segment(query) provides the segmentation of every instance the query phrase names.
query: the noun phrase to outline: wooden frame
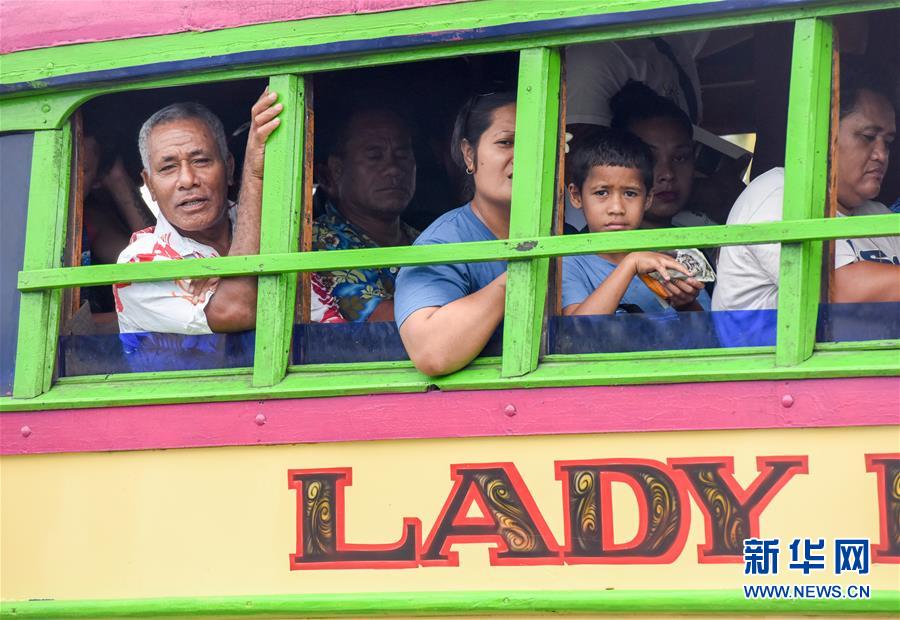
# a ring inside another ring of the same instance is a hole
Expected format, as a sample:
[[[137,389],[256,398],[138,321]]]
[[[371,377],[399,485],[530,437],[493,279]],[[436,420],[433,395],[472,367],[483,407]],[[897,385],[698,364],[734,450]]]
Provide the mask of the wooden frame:
[[[642,21],[600,29],[535,35],[521,39],[466,42],[455,47],[424,45],[392,53],[373,52],[353,58],[305,60],[280,64],[277,69],[252,67],[110,85],[0,99],[4,129],[60,122],[75,105],[102,92],[267,75],[294,111],[274,136],[268,160],[260,255],[138,264],[59,268],[57,246],[38,239],[37,229],[62,217],[51,229],[64,229],[71,136],[68,126],[36,132],[25,266],[18,281],[23,297],[14,399],[0,399],[0,408],[12,410],[151,402],[184,402],[181,380],[190,378],[198,387],[195,400],[230,400],[423,390],[434,384],[444,389],[465,389],[774,378],[897,374],[896,341],[819,345],[813,341],[820,286],[821,240],[894,234],[898,216],[822,219],[814,206],[824,204],[831,81],[831,28],[827,15],[886,7],[881,3],[786,2],[787,7],[747,14],[722,10],[673,22]],[[789,118],[792,136],[786,172],[786,202],[784,222],[691,229],[642,230],[563,237],[549,235],[558,152],[559,45],[800,17],[796,23]],[[308,151],[303,71],[520,49],[518,166],[527,172],[516,176],[510,240],[437,246],[386,248],[318,253],[298,252],[302,202],[309,204],[301,154]],[[801,285],[799,297],[782,296],[776,348],[677,351],[583,356],[548,356],[538,363],[549,257],[591,252],[716,246],[782,241],[781,278]],[[413,370],[409,362],[289,367],[289,354],[296,274],[350,267],[495,260],[510,260],[503,358],[480,360],[452,376],[429,380]],[[50,390],[61,288],[202,276],[260,275],[260,297],[278,299],[259,314],[254,369],[64,378]],[[680,8],[681,2],[644,0],[634,5]],[[112,45],[85,44],[85,59]],[[25,334],[50,333],[46,342],[36,342]],[[35,106],[50,97],[50,112]],[[589,11],[576,2],[569,14]],[[487,1],[481,7],[489,14],[497,3]],[[25,76],[20,67],[12,75]]]

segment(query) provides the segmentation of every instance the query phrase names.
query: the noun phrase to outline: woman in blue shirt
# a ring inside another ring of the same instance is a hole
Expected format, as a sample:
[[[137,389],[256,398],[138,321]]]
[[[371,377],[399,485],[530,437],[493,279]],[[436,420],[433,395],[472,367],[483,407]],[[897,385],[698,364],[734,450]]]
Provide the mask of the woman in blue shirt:
[[[506,265],[504,261],[483,263],[417,266],[402,268],[396,282],[395,317],[404,345],[415,366],[424,373],[433,376],[451,373],[465,366],[481,352],[503,318],[506,287]],[[472,197],[470,202],[441,216],[419,236],[414,245],[508,239],[511,201],[516,108],[514,92],[503,92],[472,97],[461,109],[455,122],[451,147],[454,161],[465,169]]]

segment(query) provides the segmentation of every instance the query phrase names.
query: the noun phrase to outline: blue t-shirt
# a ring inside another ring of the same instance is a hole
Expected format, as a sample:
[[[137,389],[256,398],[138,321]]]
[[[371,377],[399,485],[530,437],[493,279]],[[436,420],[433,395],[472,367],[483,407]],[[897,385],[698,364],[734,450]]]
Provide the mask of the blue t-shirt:
[[[617,268],[615,264],[595,254],[563,257],[562,288],[562,307],[581,303]],[[636,275],[629,284],[616,312],[627,312],[620,306],[627,305],[637,306],[644,313],[661,312],[674,312],[673,308],[666,308],[661,305],[660,298],[647,287]],[[705,290],[701,290],[697,298],[698,302],[704,310],[710,311],[710,299]]]
[[[396,281],[394,314],[397,325],[401,325],[413,312],[426,307],[439,307],[478,291],[506,271],[506,261],[489,262],[402,267]],[[413,245],[419,245],[498,240],[495,236],[473,212],[470,203],[442,215],[421,233]]]

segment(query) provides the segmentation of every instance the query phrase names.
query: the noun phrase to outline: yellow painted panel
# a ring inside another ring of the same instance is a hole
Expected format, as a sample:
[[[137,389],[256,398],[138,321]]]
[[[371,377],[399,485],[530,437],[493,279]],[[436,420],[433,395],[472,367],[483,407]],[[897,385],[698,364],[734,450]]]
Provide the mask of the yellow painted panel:
[[[392,543],[400,538],[404,516],[421,518],[426,538],[451,490],[450,464],[514,462],[557,542],[564,539],[562,484],[555,478],[554,461],[584,459],[656,459],[733,456],[737,481],[745,488],[757,477],[758,456],[808,455],[809,474],[794,475],[760,515],[760,536],[782,539],[856,537],[880,538],[877,475],[866,471],[865,454],[900,452],[898,427],[662,433],[423,440],[4,457],[0,462],[0,566],[3,601],[33,598],[86,599],[347,592],[534,589],[738,589],[744,583],[868,583],[874,591],[899,587],[900,564],[873,564],[870,575],[833,575],[830,570],[806,577],[782,568],[777,577],[744,577],[742,563],[699,564],[696,548],[704,542],[704,519],[693,498],[690,503],[690,524],[686,547],[671,564],[609,565],[490,566],[487,543],[457,544],[460,566],[399,569],[290,570],[289,556],[297,550],[297,492],[288,487],[288,469],[352,468],[352,485],[346,488],[346,541],[353,543]],[[637,503],[625,484],[615,484],[613,496],[616,540],[624,541],[636,532]]]

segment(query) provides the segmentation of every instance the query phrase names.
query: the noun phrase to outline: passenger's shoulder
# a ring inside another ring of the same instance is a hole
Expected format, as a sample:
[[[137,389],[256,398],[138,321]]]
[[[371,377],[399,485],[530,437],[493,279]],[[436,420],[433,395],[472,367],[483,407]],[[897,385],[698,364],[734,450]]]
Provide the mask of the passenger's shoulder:
[[[585,254],[581,255],[572,255],[563,257],[564,267],[568,269],[579,269],[585,272],[599,272],[606,271],[616,268],[606,261],[595,254]]]
[[[156,243],[155,226],[151,226],[133,233],[128,244],[121,252],[117,260],[118,263],[124,263],[131,262],[137,255],[151,252]]]
[[[773,168],[752,181],[737,199],[728,217],[727,224],[737,224],[770,221],[777,221],[782,218],[784,187],[784,168]]]
[[[458,242],[462,240],[468,226],[467,219],[467,213],[468,205],[464,205],[441,215],[420,233],[415,241],[415,245]]]
[[[861,215],[881,215],[894,213],[886,206],[878,201],[868,200],[852,211],[852,215],[856,216]]]

